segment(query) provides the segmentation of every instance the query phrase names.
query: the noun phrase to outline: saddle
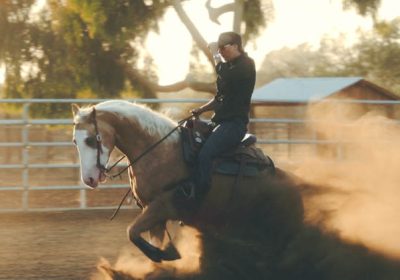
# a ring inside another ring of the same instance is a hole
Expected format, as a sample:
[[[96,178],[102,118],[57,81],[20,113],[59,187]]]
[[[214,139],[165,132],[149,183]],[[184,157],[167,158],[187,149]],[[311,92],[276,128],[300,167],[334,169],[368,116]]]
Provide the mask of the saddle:
[[[268,169],[273,172],[275,168],[274,164],[270,157],[264,154],[263,151],[255,146],[257,139],[255,135],[250,134],[246,134],[239,145],[234,149],[224,153],[214,160],[213,167],[213,171],[219,173],[227,175],[233,175],[256,176],[263,170]],[[190,166],[195,166],[196,158],[202,146],[216,125],[200,120],[197,116],[185,122],[181,127],[181,133],[183,154],[185,162]]]

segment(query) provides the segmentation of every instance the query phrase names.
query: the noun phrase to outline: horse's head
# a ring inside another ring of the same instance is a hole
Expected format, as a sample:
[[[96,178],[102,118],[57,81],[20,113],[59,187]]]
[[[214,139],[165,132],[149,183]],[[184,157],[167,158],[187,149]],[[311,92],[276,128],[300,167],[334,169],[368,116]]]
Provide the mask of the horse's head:
[[[105,181],[106,177],[106,165],[108,161],[115,144],[115,139],[112,127],[105,122],[101,114],[96,111],[95,107],[87,108],[81,108],[77,105],[73,103],[72,108],[74,124],[73,141],[76,146],[77,147],[80,159],[81,175],[82,181],[89,187],[94,188],[98,186],[99,182]]]

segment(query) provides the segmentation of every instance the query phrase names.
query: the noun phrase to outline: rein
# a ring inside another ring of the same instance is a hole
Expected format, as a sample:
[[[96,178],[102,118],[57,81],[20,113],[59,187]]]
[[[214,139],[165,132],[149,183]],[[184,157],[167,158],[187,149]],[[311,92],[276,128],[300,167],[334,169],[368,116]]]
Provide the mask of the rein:
[[[166,139],[174,132],[180,127],[181,127],[183,123],[193,117],[193,114],[179,121],[177,126],[176,126],[163,137],[159,140],[150,146],[128,165],[116,174],[112,175],[107,175],[108,178],[113,179],[118,177],[136,163],[143,157],[153,150],[155,148]],[[96,117],[96,111],[93,107],[93,121],[95,129],[96,137],[97,161],[97,167],[102,171],[106,173],[110,172],[116,165],[126,157],[125,155],[118,159],[109,169],[103,166],[100,161],[100,155],[103,151],[102,152],[101,142],[102,140],[98,130],[97,122]],[[110,216],[110,220],[113,220],[118,213],[124,202],[129,194],[133,189],[129,188],[111,217]],[[134,197],[135,201],[140,205],[138,198]]]
[[[99,133],[97,121],[96,116],[96,111],[94,107],[93,108],[93,121],[95,132],[96,143],[97,157],[96,161],[97,161],[96,165],[101,171],[106,172],[107,172],[107,168],[103,165],[101,163],[100,157],[103,152],[102,145],[101,146],[102,139],[100,134]]]
[[[143,152],[127,166],[122,169],[121,171],[116,174],[108,176],[111,179],[118,177],[134,164],[151,151],[166,139],[174,132],[180,127],[181,127],[183,123],[193,117],[194,116],[190,116],[188,117],[183,119],[179,121],[177,126],[176,126],[170,131],[162,138],[153,144]],[[106,173],[112,170],[120,161],[126,157],[125,155],[124,155],[113,164],[110,168],[106,169]]]

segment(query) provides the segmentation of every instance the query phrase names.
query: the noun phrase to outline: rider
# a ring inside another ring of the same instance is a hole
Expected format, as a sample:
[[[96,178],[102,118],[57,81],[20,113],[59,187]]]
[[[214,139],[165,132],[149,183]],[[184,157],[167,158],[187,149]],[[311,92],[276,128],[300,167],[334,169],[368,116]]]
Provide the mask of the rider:
[[[250,101],[254,88],[256,75],[254,62],[243,49],[241,36],[234,32],[226,32],[219,35],[218,42],[208,44],[214,59],[217,76],[217,92],[215,97],[205,104],[191,111],[193,115],[198,115],[208,111],[215,111],[211,120],[216,125],[213,131],[204,144],[199,153],[192,178],[194,185],[194,190],[190,197],[201,198],[208,190],[211,184],[212,168],[212,162],[214,158],[238,145],[247,132],[247,125],[249,121]]]

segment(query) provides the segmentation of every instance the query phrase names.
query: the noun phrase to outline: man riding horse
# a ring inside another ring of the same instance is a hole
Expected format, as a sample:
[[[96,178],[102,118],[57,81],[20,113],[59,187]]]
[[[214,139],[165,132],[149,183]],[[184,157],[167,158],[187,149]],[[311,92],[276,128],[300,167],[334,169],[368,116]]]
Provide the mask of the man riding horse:
[[[190,182],[190,186],[191,190],[188,194],[188,199],[200,200],[207,192],[211,184],[212,170],[212,163],[215,158],[227,151],[232,149],[238,145],[246,134],[249,120],[250,103],[255,84],[255,80],[256,74],[254,61],[243,51],[241,36],[234,32],[226,32],[219,35],[218,42],[210,43],[209,48],[213,55],[216,66],[215,67],[217,75],[217,91],[216,96],[207,103],[198,108],[191,110],[192,114],[196,116],[208,111],[214,111],[212,121],[214,128],[211,134],[207,139],[199,152]]]
[[[181,124],[147,108],[130,102],[113,100],[105,102],[86,108],[80,108],[76,105],[72,106],[74,118],[74,142],[78,149],[80,159],[82,180],[87,185],[95,189],[106,177],[111,168],[106,168],[112,150],[117,147],[127,158],[129,162],[128,167],[132,193],[142,206],[143,210],[128,229],[128,237],[145,255],[155,262],[178,259],[180,256],[171,241],[162,249],[165,232],[166,222],[170,220],[180,220],[201,230],[223,218],[231,222],[240,223],[244,221],[238,217],[248,217],[253,210],[259,212],[266,206],[269,212],[282,203],[266,204],[274,195],[276,189],[290,194],[291,211],[295,204],[299,210],[293,219],[292,211],[284,212],[282,220],[293,220],[293,223],[286,222],[287,228],[291,229],[293,224],[297,226],[302,221],[302,203],[289,178],[285,173],[278,170],[276,176],[273,161],[261,154],[261,166],[258,160],[256,169],[249,168],[251,161],[246,157],[249,153],[238,153],[240,160],[238,171],[232,172],[232,168],[214,175],[211,187],[212,161],[239,145],[246,133],[249,120],[250,101],[255,82],[255,70],[254,61],[244,52],[240,35],[233,32],[226,32],[219,36],[218,42],[210,45],[216,61],[217,83],[217,95],[206,104],[192,111],[194,115],[213,110],[215,114],[211,119],[216,125],[208,139],[204,141],[192,172],[182,151],[184,129],[179,133],[176,129],[183,128]],[[179,184],[188,176],[191,180],[191,192],[185,192],[185,183]],[[152,244],[145,240],[142,235],[146,231],[150,232]],[[252,224],[257,227],[261,224],[253,217]],[[267,223],[270,229],[270,220],[261,219],[260,223]],[[255,158],[260,158],[257,151],[254,147]],[[246,141],[238,149],[250,143]],[[151,156],[143,156],[151,150]],[[230,215],[233,211],[240,211],[234,215]],[[251,206],[247,205],[248,200],[252,202]],[[282,196],[287,203],[287,196]],[[290,217],[284,216],[290,212]],[[228,174],[237,176],[224,176]]]

